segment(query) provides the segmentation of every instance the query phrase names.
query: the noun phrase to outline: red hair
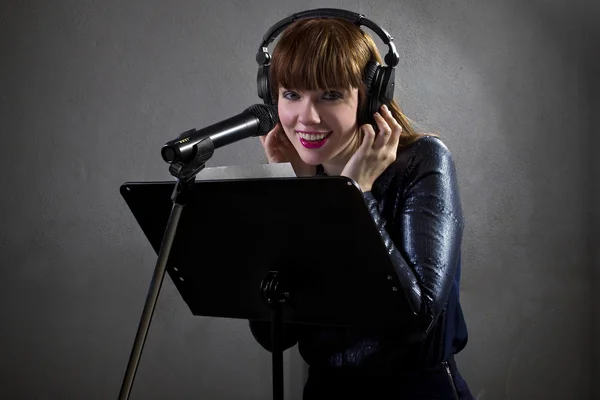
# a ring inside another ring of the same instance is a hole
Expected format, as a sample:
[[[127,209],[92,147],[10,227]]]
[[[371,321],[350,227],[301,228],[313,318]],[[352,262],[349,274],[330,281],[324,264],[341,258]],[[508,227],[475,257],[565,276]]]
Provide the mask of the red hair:
[[[318,19],[301,19],[288,26],[282,34],[274,49],[269,72],[270,88],[273,98],[277,100],[280,87],[297,90],[325,90],[347,88],[358,88],[359,111],[364,107],[366,90],[363,73],[368,62],[375,59],[381,65],[383,62],[376,45],[370,35],[351,22],[336,18],[320,18]],[[393,100],[389,109],[403,128],[400,145],[404,145],[412,142],[423,135],[414,131],[409,119],[403,114],[397,101]]]

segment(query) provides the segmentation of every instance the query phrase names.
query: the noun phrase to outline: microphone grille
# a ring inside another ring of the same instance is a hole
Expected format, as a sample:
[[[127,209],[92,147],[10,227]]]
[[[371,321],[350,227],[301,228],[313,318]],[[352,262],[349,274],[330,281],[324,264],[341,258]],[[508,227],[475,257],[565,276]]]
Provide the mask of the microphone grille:
[[[277,110],[274,106],[265,104],[256,104],[249,107],[246,111],[250,112],[254,116],[258,119],[259,123],[259,129],[255,136],[260,136],[265,135],[275,127],[279,121]]]

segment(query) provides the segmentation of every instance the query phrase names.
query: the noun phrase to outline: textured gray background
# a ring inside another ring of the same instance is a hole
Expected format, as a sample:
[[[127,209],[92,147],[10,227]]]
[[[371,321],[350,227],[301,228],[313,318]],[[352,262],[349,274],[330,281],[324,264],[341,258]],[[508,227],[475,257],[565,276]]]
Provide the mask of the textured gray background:
[[[458,357],[459,365],[477,399],[600,399],[597,380],[600,375],[600,309],[596,292],[600,287],[598,130],[592,117],[600,107],[598,2],[590,0],[502,1],[443,0],[297,2],[289,0],[231,1],[3,1],[0,6],[0,130],[2,139],[0,217],[0,397],[10,399],[116,399],[156,258],[119,194],[119,185],[126,181],[172,179],[159,156],[160,145],[186,129],[202,127],[236,114],[256,102],[254,55],[261,36],[271,24],[293,12],[321,6],[341,7],[364,13],[391,33],[401,54],[396,95],[410,117],[424,129],[438,131],[453,152],[458,168],[466,221],[462,299],[470,333],[469,345]],[[132,394],[133,399],[263,399],[271,394],[270,356],[255,343],[245,321],[192,317],[167,277],[164,285]],[[218,150],[209,166],[265,163],[258,140],[246,140]],[[291,399],[299,399],[306,370],[295,348],[286,353],[286,391]]]

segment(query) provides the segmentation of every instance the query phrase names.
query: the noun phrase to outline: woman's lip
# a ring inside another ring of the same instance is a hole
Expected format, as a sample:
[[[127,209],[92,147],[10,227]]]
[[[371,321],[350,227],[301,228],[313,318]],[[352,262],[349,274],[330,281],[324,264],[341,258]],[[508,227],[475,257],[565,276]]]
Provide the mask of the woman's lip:
[[[313,135],[324,134],[329,134],[333,131],[318,132],[320,131],[304,131],[296,130],[297,133],[309,134]]]
[[[324,136],[320,139],[316,140],[307,140],[302,137],[302,135],[297,135],[298,139],[302,146],[303,146],[308,149],[318,149],[322,147],[328,142],[330,134],[333,132],[331,131],[328,133],[319,133],[319,134]],[[300,133],[305,134],[307,134],[301,131]]]

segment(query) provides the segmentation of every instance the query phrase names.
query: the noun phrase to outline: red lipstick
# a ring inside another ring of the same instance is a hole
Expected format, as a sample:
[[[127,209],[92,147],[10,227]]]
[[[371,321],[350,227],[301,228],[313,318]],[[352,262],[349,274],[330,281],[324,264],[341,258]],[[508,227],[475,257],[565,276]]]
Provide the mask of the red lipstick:
[[[326,132],[316,132],[300,131],[296,131],[300,142],[305,148],[310,149],[318,149],[326,144],[331,133],[331,131],[326,133]],[[326,136],[320,139],[314,140],[308,140],[307,135],[321,135],[326,134]],[[304,134],[305,137],[303,137],[299,134]]]

